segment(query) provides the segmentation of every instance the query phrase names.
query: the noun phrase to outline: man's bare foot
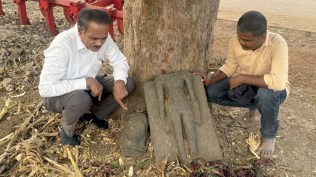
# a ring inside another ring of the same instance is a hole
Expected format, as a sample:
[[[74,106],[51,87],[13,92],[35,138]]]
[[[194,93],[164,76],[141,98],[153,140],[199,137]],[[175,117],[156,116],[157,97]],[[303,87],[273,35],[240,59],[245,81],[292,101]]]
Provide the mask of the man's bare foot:
[[[274,152],[275,145],[276,139],[274,138],[263,138],[262,137],[261,142],[257,150],[256,149],[256,153],[260,155],[262,157],[267,157],[271,156]]]
[[[249,116],[248,118],[251,120],[255,119],[256,115],[256,110],[253,110],[249,109],[248,117]]]

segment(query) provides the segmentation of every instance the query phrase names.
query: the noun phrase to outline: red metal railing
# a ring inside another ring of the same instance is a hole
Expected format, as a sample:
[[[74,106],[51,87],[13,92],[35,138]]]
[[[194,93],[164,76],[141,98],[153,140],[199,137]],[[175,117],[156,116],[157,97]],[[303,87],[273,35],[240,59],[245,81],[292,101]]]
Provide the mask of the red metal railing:
[[[58,33],[54,20],[53,8],[58,6],[63,8],[64,15],[66,20],[71,23],[76,23],[78,14],[81,9],[86,8],[97,9],[106,11],[110,15],[112,19],[109,28],[109,32],[114,39],[113,23],[116,19],[117,23],[118,31],[123,35],[123,6],[124,0],[32,0],[39,3],[40,10],[45,17],[48,30],[52,35],[57,35]],[[26,4],[25,6],[27,0],[14,0],[12,1],[18,5],[18,12],[21,25],[29,25],[30,23],[27,15]],[[3,12],[1,0],[0,1],[0,15],[4,14]]]
[[[2,8],[2,4],[1,0],[0,1],[0,16],[4,15],[3,9]]]

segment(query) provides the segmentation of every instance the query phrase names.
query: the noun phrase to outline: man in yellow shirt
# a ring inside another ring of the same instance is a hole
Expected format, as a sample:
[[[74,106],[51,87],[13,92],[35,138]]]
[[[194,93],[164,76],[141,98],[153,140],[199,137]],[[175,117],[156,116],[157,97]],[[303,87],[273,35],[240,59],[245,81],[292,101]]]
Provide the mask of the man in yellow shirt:
[[[287,87],[288,79],[288,49],[286,41],[278,34],[267,31],[267,20],[260,12],[254,11],[249,11],[241,16],[237,24],[237,35],[230,40],[227,58],[224,65],[219,70],[219,71],[210,77],[201,73],[206,90],[208,101],[214,103],[227,106],[233,106],[249,108],[249,118],[255,118],[255,109],[258,109],[261,115],[261,127],[260,131],[262,136],[261,143],[256,152],[264,157],[270,155],[274,152],[275,144],[275,139],[278,128],[278,120],[279,106],[285,99],[289,91]],[[248,85],[254,87],[255,93],[250,101],[242,104],[235,100],[235,101],[229,97],[228,91],[238,91],[235,89],[242,85]]]

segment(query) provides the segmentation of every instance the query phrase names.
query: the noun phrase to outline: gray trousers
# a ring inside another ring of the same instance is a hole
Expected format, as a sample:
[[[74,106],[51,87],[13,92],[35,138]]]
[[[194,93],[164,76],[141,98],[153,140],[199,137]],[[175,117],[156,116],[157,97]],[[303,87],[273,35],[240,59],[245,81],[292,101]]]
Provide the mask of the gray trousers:
[[[101,119],[105,119],[118,105],[114,98],[113,93],[114,80],[113,76],[98,75],[96,78],[103,87],[103,91],[101,101],[98,101],[97,97],[93,98],[89,91],[90,90],[76,90],[66,94],[60,96],[52,97],[42,97],[43,103],[47,110],[52,112],[61,113],[62,115],[62,126],[68,136],[73,136],[75,132],[75,129],[80,117],[85,113],[90,112],[94,114],[97,118]],[[135,82],[131,78],[127,78],[126,88],[129,94],[133,92],[135,88]]]

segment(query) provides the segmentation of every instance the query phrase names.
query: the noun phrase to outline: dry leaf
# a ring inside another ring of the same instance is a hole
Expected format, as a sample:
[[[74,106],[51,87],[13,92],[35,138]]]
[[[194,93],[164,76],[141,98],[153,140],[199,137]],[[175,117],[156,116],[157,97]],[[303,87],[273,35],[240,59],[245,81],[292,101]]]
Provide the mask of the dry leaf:
[[[250,132],[249,137],[247,140],[246,138],[246,142],[249,146],[250,151],[254,154],[256,158],[260,159],[260,156],[255,152],[259,146],[261,141],[260,140],[260,136],[257,134],[254,135],[252,132]]]

